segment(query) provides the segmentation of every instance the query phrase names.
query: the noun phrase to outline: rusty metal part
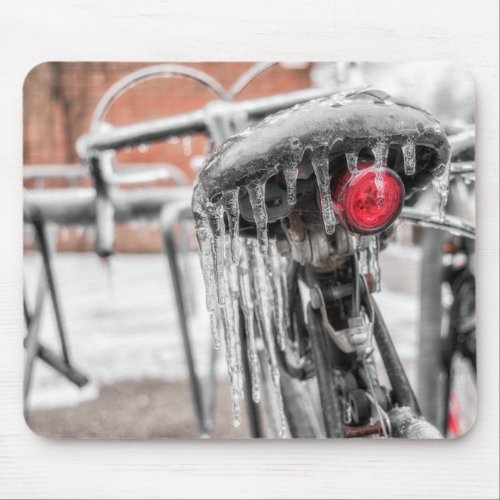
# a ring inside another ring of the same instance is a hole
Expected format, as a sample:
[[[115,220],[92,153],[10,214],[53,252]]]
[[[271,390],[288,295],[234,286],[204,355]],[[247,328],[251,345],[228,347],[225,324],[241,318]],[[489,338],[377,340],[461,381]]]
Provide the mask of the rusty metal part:
[[[383,430],[380,420],[372,424],[368,424],[361,426],[350,426],[346,427],[346,438],[358,438],[373,435],[383,436]]]

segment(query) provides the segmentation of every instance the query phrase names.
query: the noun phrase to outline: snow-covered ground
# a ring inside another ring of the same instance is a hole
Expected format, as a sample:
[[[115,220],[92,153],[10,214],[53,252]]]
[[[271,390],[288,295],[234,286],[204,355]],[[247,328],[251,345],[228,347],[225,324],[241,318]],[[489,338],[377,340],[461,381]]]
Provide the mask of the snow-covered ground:
[[[91,378],[92,383],[80,391],[41,361],[36,362],[29,407],[39,409],[73,405],[98,396],[99,386],[123,380],[150,378],[177,380],[187,376],[181,339],[166,260],[161,254],[115,255],[106,266],[94,254],[57,254],[53,260],[67,329],[70,352],[75,365]],[[401,249],[395,248],[381,257],[383,290],[376,298],[383,312],[399,353],[408,370],[410,380],[415,381],[415,362],[417,350],[417,333],[418,301],[414,293],[415,272],[418,255],[410,252],[402,258]],[[187,264],[193,312],[190,322],[196,360],[201,374],[207,371],[211,343],[204,303],[204,292],[197,255],[189,255]],[[58,339],[49,299],[45,305],[39,338],[54,350],[58,350]],[[31,253],[25,256],[25,278],[31,304],[41,268],[40,255]],[[224,374],[223,356],[219,356],[219,372]]]

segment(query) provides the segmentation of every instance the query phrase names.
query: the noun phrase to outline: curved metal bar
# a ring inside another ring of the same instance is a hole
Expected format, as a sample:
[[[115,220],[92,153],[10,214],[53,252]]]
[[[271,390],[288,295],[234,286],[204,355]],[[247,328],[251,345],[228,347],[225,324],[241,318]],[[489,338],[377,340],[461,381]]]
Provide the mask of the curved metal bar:
[[[80,179],[89,177],[89,169],[80,164],[42,164],[40,165],[25,165],[23,168],[23,180],[50,179],[58,179],[69,180]]]
[[[278,64],[277,62],[265,62],[261,63],[258,63],[250,67],[234,84],[229,91],[229,95],[232,100],[239,95],[253,80],[266,71],[272,67]]]
[[[92,188],[65,188],[61,189],[24,190],[24,220],[29,223],[39,214],[48,222],[63,225],[81,225],[94,224],[96,217],[96,190]],[[192,190],[188,187],[173,187],[169,188],[150,188],[130,190],[113,189],[109,194],[114,207],[114,220],[118,223],[136,219],[140,220],[157,218],[164,205],[180,200],[191,200]]]
[[[207,409],[204,403],[202,386],[196,369],[190,333],[187,320],[187,313],[185,308],[184,299],[183,278],[178,261],[178,251],[175,236],[175,228],[181,220],[192,217],[192,213],[189,200],[181,200],[167,206],[162,210],[160,218],[165,252],[168,260],[178,317],[178,321],[180,328],[189,376],[191,393],[194,408],[198,423],[198,427],[201,435],[205,436],[209,434],[213,427],[211,415],[207,413]]]
[[[85,157],[91,152],[95,153],[108,150],[117,150],[138,145],[144,143],[150,143],[181,135],[193,135],[197,133],[205,133],[207,129],[205,121],[206,115],[203,108],[183,114],[172,116],[155,120],[117,127],[87,134],[80,137],[77,142],[77,151],[81,157]],[[236,111],[244,112],[248,114],[249,119],[256,120],[264,117],[270,114],[303,102],[331,95],[334,89],[309,89],[274,95],[263,98],[248,100],[232,103]]]
[[[118,97],[134,86],[141,82],[159,77],[168,78],[175,76],[182,76],[193,79],[203,84],[208,87],[222,100],[229,100],[229,96],[223,87],[217,81],[207,74],[199,70],[185,66],[173,65],[159,65],[141,69],[129,74],[111,86],[98,103],[92,116],[90,130],[95,131],[98,129],[111,105]]]
[[[410,207],[404,207],[399,217],[415,224],[438,229],[449,232],[456,235],[472,239],[475,239],[475,225],[469,221],[462,218],[450,215],[446,215],[444,218],[440,218],[438,214],[425,210],[418,209]]]
[[[180,186],[190,185],[188,179],[183,170],[174,165],[166,163],[152,163],[138,164],[134,163],[120,166],[115,166],[116,169],[109,183],[126,185],[133,184],[151,183],[162,180],[171,180]],[[23,167],[23,180],[44,179],[61,179],[68,180],[89,178],[90,173],[87,167],[78,164],[70,165],[31,165]]]
[[[462,176],[472,178],[475,176],[475,162],[452,162],[450,168],[450,175],[453,177],[458,176]]]
[[[449,141],[452,153],[452,158],[470,148],[475,145],[475,127],[473,126],[467,129],[460,133],[449,136]]]
[[[179,186],[189,186],[189,179],[182,169],[172,164],[152,163],[153,164],[136,165],[124,167],[115,167],[110,183],[114,184],[124,185],[137,184],[152,183],[163,180],[172,180]]]

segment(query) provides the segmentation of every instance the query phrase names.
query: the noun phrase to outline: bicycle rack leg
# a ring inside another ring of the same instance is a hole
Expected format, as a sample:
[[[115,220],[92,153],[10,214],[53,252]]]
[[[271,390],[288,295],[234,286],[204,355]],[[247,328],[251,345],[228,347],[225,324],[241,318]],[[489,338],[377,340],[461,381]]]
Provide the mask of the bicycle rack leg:
[[[200,432],[203,435],[209,434],[211,430],[211,423],[205,412],[204,404],[201,392],[201,385],[195,368],[189,331],[187,323],[187,319],[182,290],[181,278],[177,259],[175,241],[173,231],[175,225],[183,208],[169,206],[169,212],[165,218],[168,221],[162,225],[165,252],[168,260],[174,292],[186,360],[189,374],[192,398]],[[175,217],[168,217],[176,211]]]
[[[66,339],[65,327],[63,322],[59,299],[53,273],[49,244],[47,238],[44,221],[39,218],[34,218],[33,223],[37,237],[40,252],[41,252],[45,273],[46,279],[50,294],[57,326],[60,340],[63,359],[67,365],[70,365],[70,361]]]
[[[42,234],[43,238],[39,242],[43,260],[43,270],[40,276],[34,310],[31,311],[26,298],[26,292],[24,292],[23,305],[27,334],[24,341],[24,346],[27,352],[25,367],[23,391],[24,397],[25,411],[31,386],[33,367],[35,359],[39,358],[62,375],[69,381],[80,388],[86,385],[89,381],[88,377],[72,366],[68,358],[65,333],[61,314],[57,300],[57,296],[53,293],[55,289],[55,283],[50,265],[49,253],[46,237],[43,226],[43,221],[38,221],[37,235]],[[46,289],[50,282],[52,283],[51,297],[57,321],[58,317],[58,330],[62,348],[63,358],[42,344],[39,339],[39,329]],[[49,266],[47,269],[47,262],[49,262]]]
[[[209,429],[213,430],[214,420],[214,416],[216,403],[217,393],[217,375],[216,370],[219,350],[212,347],[210,350],[209,373],[206,394],[206,407],[207,425]]]
[[[32,376],[34,363],[38,353],[38,338],[40,322],[45,295],[46,283],[44,274],[42,272],[38,286],[34,310],[31,312],[27,303],[26,295],[23,298],[23,305],[27,332],[24,343],[27,353],[25,364],[23,387],[24,411],[27,412],[27,404],[31,387]]]
[[[420,306],[420,319],[418,369],[418,394],[423,414],[432,424],[437,425],[439,420],[440,400],[439,382],[442,369],[441,363],[442,349],[441,333],[442,309],[441,287],[442,283],[442,250],[446,234],[442,231],[436,229],[424,228],[422,242],[422,264],[420,272],[421,281]]]

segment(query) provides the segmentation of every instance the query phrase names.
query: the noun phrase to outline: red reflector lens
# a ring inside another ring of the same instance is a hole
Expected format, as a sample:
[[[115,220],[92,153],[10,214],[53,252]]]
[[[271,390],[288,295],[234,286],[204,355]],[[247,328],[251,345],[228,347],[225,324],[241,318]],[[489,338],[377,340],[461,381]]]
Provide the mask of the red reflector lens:
[[[383,230],[392,224],[401,211],[404,200],[404,187],[400,178],[394,171],[386,168],[376,168],[369,164],[358,166],[358,171],[352,173],[347,171],[340,179],[337,184],[333,196],[334,206],[341,221],[352,231],[359,234],[372,234]]]

